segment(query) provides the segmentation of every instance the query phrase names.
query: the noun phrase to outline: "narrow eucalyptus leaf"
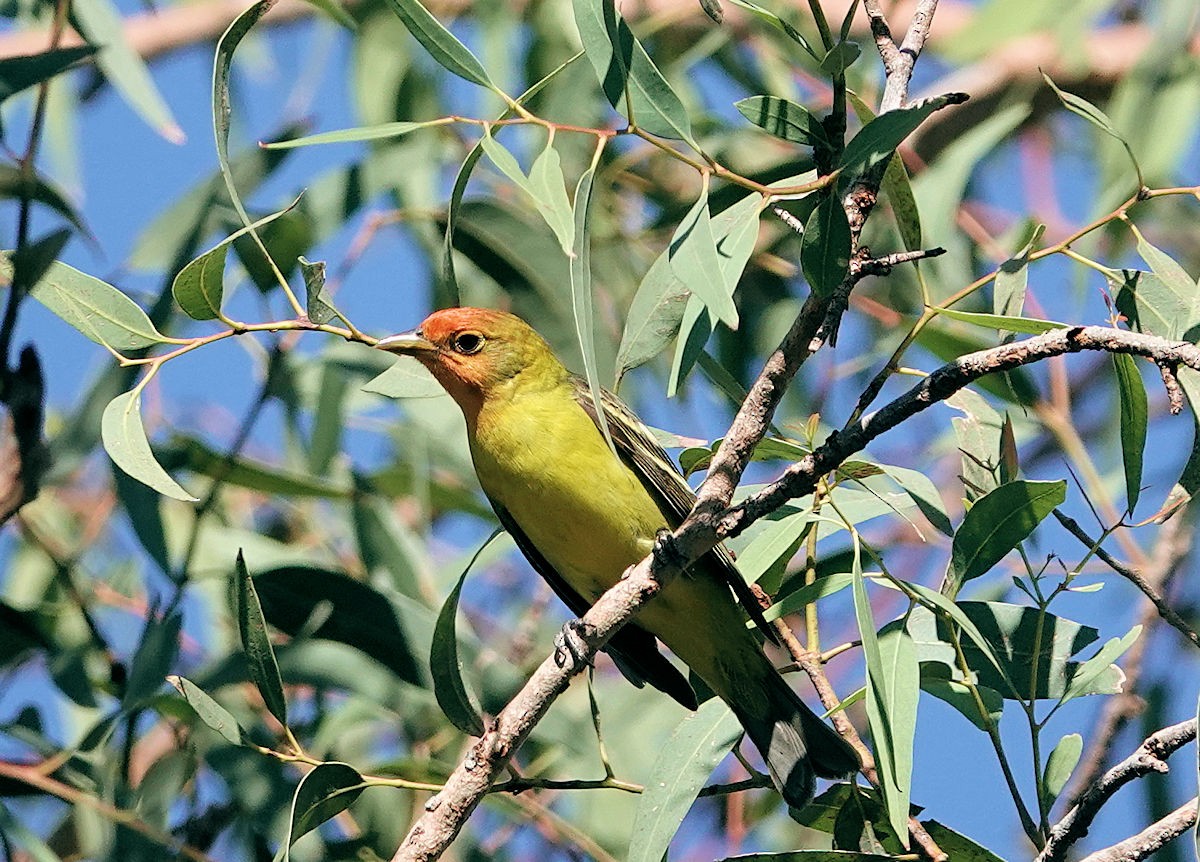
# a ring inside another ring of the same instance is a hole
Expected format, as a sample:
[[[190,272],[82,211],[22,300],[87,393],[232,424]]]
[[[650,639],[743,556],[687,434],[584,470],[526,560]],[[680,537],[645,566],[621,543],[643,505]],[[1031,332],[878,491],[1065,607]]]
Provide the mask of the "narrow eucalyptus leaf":
[[[1112,357],[1116,371],[1120,408],[1120,433],[1127,499],[1126,511],[1132,514],[1140,498],[1143,470],[1143,459],[1148,429],[1148,400],[1137,360],[1132,355],[1113,353]]]
[[[253,579],[247,570],[243,555],[239,548],[235,566],[235,604],[239,633],[250,671],[251,678],[260,692],[269,711],[286,727],[287,723],[287,707],[277,660],[266,627],[266,622]]]
[[[101,421],[101,435],[105,449],[115,464],[130,476],[147,485],[165,496],[186,502],[198,502],[198,498],[191,495],[168,474],[156,460],[150,447],[140,416],[140,393],[134,389],[115,397],[105,409]]]

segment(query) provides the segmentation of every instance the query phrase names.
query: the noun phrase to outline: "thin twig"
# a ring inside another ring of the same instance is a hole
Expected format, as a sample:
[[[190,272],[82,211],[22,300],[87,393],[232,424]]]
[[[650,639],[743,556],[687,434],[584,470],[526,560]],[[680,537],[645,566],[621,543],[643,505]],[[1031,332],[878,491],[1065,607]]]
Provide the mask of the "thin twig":
[[[1174,611],[1138,569],[1126,565],[1113,557],[1085,532],[1075,520],[1056,509],[1052,513],[1062,526],[1088,548],[1093,550],[1097,557],[1138,589],[1153,606],[1162,619],[1177,630],[1195,646],[1200,647],[1200,637],[1178,613]],[[1186,554],[1190,545],[1190,534],[1183,530],[1178,537],[1183,546],[1177,549],[1176,558],[1181,560]],[[1179,512],[1176,517],[1183,517]]]

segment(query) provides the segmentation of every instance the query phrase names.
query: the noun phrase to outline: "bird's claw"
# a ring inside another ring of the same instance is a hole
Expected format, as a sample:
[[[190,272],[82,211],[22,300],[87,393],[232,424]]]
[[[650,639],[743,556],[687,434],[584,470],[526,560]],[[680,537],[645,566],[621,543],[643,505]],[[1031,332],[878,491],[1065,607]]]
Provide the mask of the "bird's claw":
[[[671,530],[664,527],[657,530],[653,548],[653,554],[656,564],[663,566],[682,567],[683,559],[675,543],[675,537]]]
[[[582,635],[585,625],[582,620],[572,619],[565,624],[555,638],[555,646],[554,657],[556,665],[560,668],[565,668],[570,661],[572,669],[579,668],[585,665],[591,665],[591,661],[588,655],[588,645]]]

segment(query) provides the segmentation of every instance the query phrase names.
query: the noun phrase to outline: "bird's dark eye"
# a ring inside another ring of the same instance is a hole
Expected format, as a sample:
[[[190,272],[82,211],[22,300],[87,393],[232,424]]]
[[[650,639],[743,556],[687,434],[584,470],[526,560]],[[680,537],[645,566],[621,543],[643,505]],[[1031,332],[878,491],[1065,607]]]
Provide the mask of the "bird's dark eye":
[[[456,335],[453,342],[454,349],[461,354],[469,355],[474,354],[480,351],[484,344],[484,338],[480,333],[474,332],[463,332]]]

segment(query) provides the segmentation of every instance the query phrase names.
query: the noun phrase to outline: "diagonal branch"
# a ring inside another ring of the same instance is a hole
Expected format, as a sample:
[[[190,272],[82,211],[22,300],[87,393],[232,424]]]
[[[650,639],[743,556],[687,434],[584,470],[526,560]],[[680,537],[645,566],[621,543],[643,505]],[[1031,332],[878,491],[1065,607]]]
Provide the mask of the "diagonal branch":
[[[1094,325],[1055,330],[1021,341],[969,354],[938,369],[910,391],[846,431],[833,434],[820,446],[756,495],[722,512],[698,505],[682,525],[596,602],[576,628],[581,648],[575,662],[560,664],[550,655],[458,765],[439,794],[431,798],[392,860],[434,860],[448,847],[512,755],[571,680],[619,628],[672,579],[722,541],[737,534],[790,499],[810,493],[822,477],[880,435],[987,374],[1009,370],[1050,357],[1087,350],[1129,353],[1200,369],[1200,346]],[[757,428],[749,424],[725,439],[735,452]]]
[[[1166,773],[1169,769],[1166,759],[1182,746],[1196,739],[1198,721],[1194,718],[1158,731],[1146,739],[1133,754],[1112,768],[1087,790],[1076,805],[1053,827],[1046,845],[1035,862],[1057,862],[1064,859],[1069,848],[1088,833],[1090,826],[1101,809],[1121,787],[1152,772]],[[1190,804],[1194,823],[1195,800]]]
[[[1137,862],[1148,857],[1189,829],[1196,827],[1200,798],[1195,797],[1178,809],[1136,835],[1117,844],[1094,853],[1084,858],[1081,862]]]

